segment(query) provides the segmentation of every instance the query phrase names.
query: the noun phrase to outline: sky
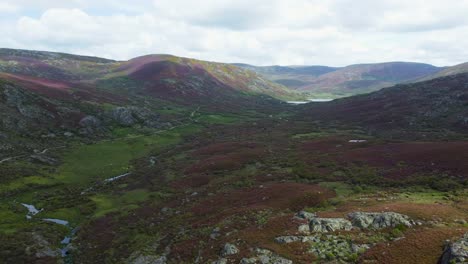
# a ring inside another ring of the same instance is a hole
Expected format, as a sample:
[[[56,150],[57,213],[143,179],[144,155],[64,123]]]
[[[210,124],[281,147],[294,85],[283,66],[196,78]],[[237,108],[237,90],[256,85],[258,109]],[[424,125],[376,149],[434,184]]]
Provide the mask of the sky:
[[[409,61],[430,63],[439,66],[448,66],[468,62],[468,0],[246,0],[36,0],[0,0],[0,47],[54,51],[124,60],[147,54],[169,54],[212,61],[247,63],[257,65],[317,65],[342,66],[359,63],[372,63],[390,61]]]

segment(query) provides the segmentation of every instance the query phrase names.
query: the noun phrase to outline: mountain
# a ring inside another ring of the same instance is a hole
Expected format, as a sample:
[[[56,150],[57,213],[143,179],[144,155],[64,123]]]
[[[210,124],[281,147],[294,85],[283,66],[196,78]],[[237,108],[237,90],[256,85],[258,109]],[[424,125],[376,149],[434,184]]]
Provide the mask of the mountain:
[[[128,61],[116,61],[92,57],[57,53],[21,50],[0,49],[0,72],[15,75],[10,77],[31,82],[38,82],[29,77],[40,78],[45,82],[58,81],[72,83],[79,86],[84,85],[98,86],[111,82],[118,85],[118,80],[126,79],[139,88],[139,92],[150,92],[155,96],[159,96],[163,99],[175,99],[171,97],[183,94],[208,99],[207,93],[214,93],[210,96],[216,96],[216,92],[207,90],[218,87],[217,92],[241,93],[253,95],[257,94],[267,95],[278,98],[285,98],[298,96],[281,85],[272,83],[262,78],[256,73],[227,64],[208,62],[166,55],[151,55],[133,59]],[[156,87],[144,87],[150,80]],[[178,87],[179,83],[184,83],[185,87]],[[165,95],[168,91],[172,95]]]
[[[276,98],[294,98],[297,94],[278,84],[265,80],[257,73],[228,64],[208,62],[166,55],[149,55],[126,61],[117,61],[85,56],[36,51],[0,49],[0,138],[2,155],[19,150],[23,147],[32,148],[39,142],[34,139],[52,136],[65,140],[71,134],[86,137],[100,137],[108,135],[113,128],[138,126],[157,128],[168,126],[182,119],[187,119],[195,111],[207,113],[225,114],[268,113],[284,104]],[[13,142],[7,138],[22,138]]]
[[[336,68],[324,66],[260,66],[256,66],[245,64],[234,64],[234,65],[252,70],[264,76],[270,80],[283,85],[290,88],[294,89],[298,89],[301,87],[306,85],[317,77],[324,74],[338,70],[340,68]]]
[[[374,91],[400,83],[416,79],[433,74],[441,70],[440,68],[427,64],[406,62],[389,62],[387,63],[350,65],[342,68],[336,68],[320,66],[290,67],[282,67],[278,66],[266,67],[255,67],[244,65],[240,66],[254,70],[271,80],[282,84],[290,88],[309,93],[313,96],[319,96],[340,97],[369,92]]]
[[[339,99],[328,103],[303,106],[307,109],[303,113],[312,118],[319,118],[323,117],[329,120],[335,120],[348,123],[361,125],[379,133],[385,133],[391,131],[432,131],[454,131],[465,133],[468,129],[468,73],[452,75],[422,82],[398,85],[368,94]]]

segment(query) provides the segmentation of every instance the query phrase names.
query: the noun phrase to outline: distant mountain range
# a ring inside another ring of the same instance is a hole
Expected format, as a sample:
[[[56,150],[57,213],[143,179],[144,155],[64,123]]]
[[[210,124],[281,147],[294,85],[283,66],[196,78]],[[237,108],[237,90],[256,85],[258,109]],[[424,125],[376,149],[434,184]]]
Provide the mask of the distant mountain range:
[[[468,63],[463,64],[451,67],[438,67],[428,64],[408,62],[385,62],[387,63],[365,64],[360,64],[343,67],[311,66],[266,66],[260,67],[244,64],[235,64],[235,65],[255,71],[270,80],[283,85],[289,88],[309,93],[313,97],[342,97],[375,91],[401,83],[421,81],[468,71]]]

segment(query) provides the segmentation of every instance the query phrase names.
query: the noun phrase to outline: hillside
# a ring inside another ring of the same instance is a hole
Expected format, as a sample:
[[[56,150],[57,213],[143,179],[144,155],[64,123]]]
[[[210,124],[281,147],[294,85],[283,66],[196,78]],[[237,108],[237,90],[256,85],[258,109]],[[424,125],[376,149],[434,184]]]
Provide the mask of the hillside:
[[[1,158],[12,153],[20,153],[26,149],[40,148],[41,144],[47,144],[47,138],[52,137],[60,144],[72,135],[87,138],[107,137],[115,128],[140,126],[153,129],[170,126],[187,119],[194,113],[236,114],[245,115],[268,114],[285,104],[275,98],[293,98],[298,95],[284,87],[265,80],[254,72],[226,64],[207,62],[164,55],[151,55],[120,62],[99,58],[58,53],[20,50],[0,49],[0,125],[1,133],[0,140]]]
[[[144,89],[152,90],[154,96],[159,96],[159,99],[167,99],[171,100],[182,92],[189,95],[208,98],[206,94],[210,91],[212,96],[216,96],[216,92],[206,90],[219,87],[218,92],[239,93],[250,95],[266,95],[278,98],[293,98],[299,96],[283,86],[265,80],[254,72],[226,64],[194,60],[166,55],[151,55],[133,59],[128,61],[116,61],[92,57],[50,52],[4,49],[0,49],[0,73],[6,73],[11,75],[15,78],[36,82],[40,79],[44,82],[58,81],[77,86],[85,85],[98,87],[103,84],[111,83],[119,86],[119,81],[130,81],[132,86],[137,86],[141,93]],[[144,87],[148,81],[161,88],[149,87]],[[175,93],[171,95],[166,94],[164,90],[170,90]],[[185,87],[178,87],[178,83],[183,83]],[[120,83],[122,87],[129,83]]]
[[[416,81],[422,81],[434,79],[436,78],[448,76],[463,73],[467,73],[468,71],[468,63],[463,63],[461,64],[449,67],[446,67],[440,71],[428,76],[422,78]]]
[[[334,120],[361,125],[380,133],[386,133],[390,130],[437,131],[450,130],[465,133],[468,129],[468,74],[458,74],[417,83],[403,84],[388,88],[369,94],[340,99],[327,103],[317,105],[304,106],[306,112],[309,117],[319,119],[324,116],[327,120]]]
[[[387,63],[351,65],[343,68],[336,68],[321,66],[283,67],[278,66],[266,67],[262,67],[242,66],[256,71],[271,80],[282,84],[290,88],[309,93],[313,97],[327,96],[330,97],[341,97],[374,91],[400,83],[416,79],[436,73],[441,69],[428,64],[404,62],[389,62]]]

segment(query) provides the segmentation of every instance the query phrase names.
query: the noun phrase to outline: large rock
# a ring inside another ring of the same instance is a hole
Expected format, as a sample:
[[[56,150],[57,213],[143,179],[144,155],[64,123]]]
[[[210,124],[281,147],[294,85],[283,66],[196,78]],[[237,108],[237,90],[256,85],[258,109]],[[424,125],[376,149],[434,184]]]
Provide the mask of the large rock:
[[[313,218],[310,222],[309,227],[310,225],[310,231],[313,232],[322,232],[320,233],[333,232],[339,230],[344,230],[348,231],[352,229],[352,225],[351,222],[343,218]]]
[[[233,255],[239,253],[239,249],[234,245],[229,243],[226,243],[223,248],[221,252],[221,255],[224,256],[228,256]]]
[[[58,162],[56,159],[46,156],[48,155],[40,154],[34,154],[36,155],[31,155],[30,157],[33,161],[53,166],[58,164]]]
[[[242,264],[253,264],[257,263],[266,264],[290,264],[294,263],[291,260],[281,257],[275,253],[269,250],[257,248],[255,251],[256,255],[255,257],[248,258],[244,258],[239,262]]]
[[[147,109],[139,107],[130,106],[128,107],[116,107],[110,111],[110,116],[114,121],[123,126],[132,126],[138,124],[142,124],[146,126],[155,128],[161,126],[159,119],[159,115]]]
[[[439,262],[441,264],[455,264],[468,263],[468,233],[464,233],[466,234],[459,240],[452,243],[448,244],[444,251],[444,252]]]
[[[296,242],[301,242],[303,243],[311,241],[314,242],[318,242],[320,241],[320,237],[316,236],[281,236],[275,238],[275,241],[281,244],[286,244]]]
[[[80,131],[81,134],[91,134],[99,131],[102,130],[102,122],[97,117],[90,115],[83,118],[79,121],[79,125],[83,128]]]
[[[309,221],[317,217],[318,216],[314,213],[312,213],[305,211],[301,211],[296,214],[296,216],[297,218],[302,219],[309,220]]]
[[[130,108],[124,107],[117,107],[111,110],[111,116],[115,122],[116,121],[119,124],[125,126],[131,126],[137,123],[137,119],[134,117],[132,112]]]
[[[166,264],[167,262],[167,258],[164,256],[155,256],[149,255],[143,256],[145,255],[141,255],[132,261],[128,263],[133,264]]]
[[[403,225],[409,227],[415,223],[411,220],[408,216],[393,212],[372,213],[362,212],[353,212],[348,215],[353,225],[360,228],[367,229],[379,229],[398,226],[399,225]]]

